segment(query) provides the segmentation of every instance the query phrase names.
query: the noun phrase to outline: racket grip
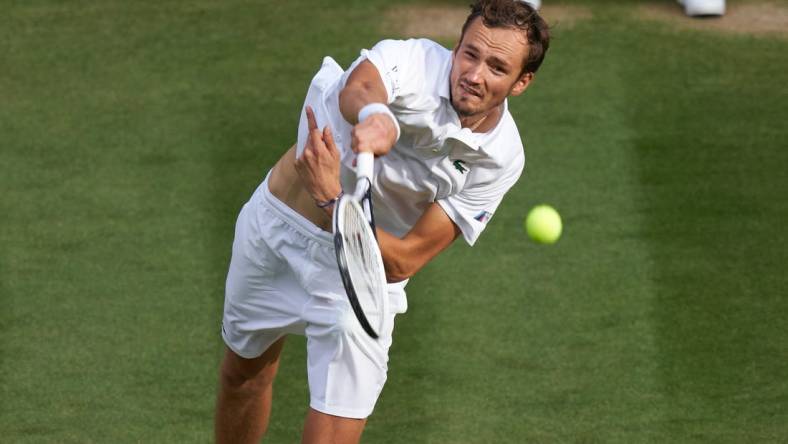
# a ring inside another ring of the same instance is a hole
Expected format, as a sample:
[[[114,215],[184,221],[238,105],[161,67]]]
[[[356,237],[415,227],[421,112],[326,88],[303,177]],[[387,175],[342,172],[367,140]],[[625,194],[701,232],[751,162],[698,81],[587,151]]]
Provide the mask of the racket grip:
[[[372,152],[358,152],[356,160],[356,171],[357,181],[356,188],[354,192],[354,197],[360,201],[363,197],[371,183],[374,170],[374,156]]]
[[[372,152],[360,152],[357,154],[356,175],[358,179],[365,178],[371,179],[373,175],[374,165],[374,156]]]

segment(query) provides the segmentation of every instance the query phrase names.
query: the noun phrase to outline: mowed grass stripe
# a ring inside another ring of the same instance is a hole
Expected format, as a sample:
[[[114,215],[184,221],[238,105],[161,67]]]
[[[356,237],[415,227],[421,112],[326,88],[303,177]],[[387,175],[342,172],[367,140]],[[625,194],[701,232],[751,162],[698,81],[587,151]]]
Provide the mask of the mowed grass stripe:
[[[641,236],[649,243],[654,265],[649,281],[658,288],[654,309],[661,392],[670,402],[662,425],[669,437],[692,437],[699,442],[776,442],[788,438],[784,408],[788,354],[788,335],[780,319],[788,310],[784,295],[788,281],[784,272],[788,248],[784,223],[788,215],[786,200],[788,155],[783,146],[787,92],[773,83],[788,67],[782,55],[788,47],[786,41],[726,36],[708,39],[701,33],[672,33],[659,28],[641,33],[654,42],[649,52],[638,51],[627,72],[632,79],[641,78],[656,70],[660,73],[630,92],[635,110],[632,121],[638,133],[636,148],[642,196],[637,202],[646,222]]]
[[[103,11],[57,10],[41,14],[32,21],[18,20],[21,48],[11,66],[20,74],[12,86],[26,100],[9,103],[9,124],[17,137],[7,140],[10,177],[14,178],[6,202],[10,208],[4,252],[9,277],[8,336],[4,330],[3,353],[16,358],[4,361],[3,378],[11,404],[2,417],[3,429],[16,432],[14,442],[85,442],[150,440],[158,434],[192,441],[208,433],[211,401],[199,388],[214,385],[215,320],[199,302],[209,282],[204,244],[206,220],[199,207],[202,183],[209,171],[199,130],[201,109],[190,107],[188,88],[200,86],[201,78],[184,80],[183,73],[161,63],[162,50],[177,55],[179,40],[157,48],[145,43],[135,50],[136,38],[161,37],[166,24],[137,10],[110,7]],[[125,34],[120,32],[131,16],[146,24]],[[200,427],[178,427],[174,434],[172,424],[194,422]],[[95,32],[99,23],[107,29],[106,36]]]
[[[20,5],[6,16],[11,67],[0,80],[11,93],[4,107],[4,185],[3,280],[3,355],[17,357],[3,362],[3,399],[13,400],[3,412],[2,427],[20,441],[97,441],[196,442],[210,437],[213,394],[221,348],[218,332],[224,275],[238,203],[246,199],[268,166],[294,140],[296,115],[308,78],[326,50],[314,45],[308,53],[302,49],[322,31],[325,45],[340,40],[341,18],[355,17],[338,8],[311,17],[327,26],[310,26],[309,19],[301,19],[303,38],[283,40],[303,3],[283,9],[278,3],[251,5],[239,2],[218,7],[207,3],[168,5],[115,3],[89,6]],[[285,428],[297,434],[305,402],[298,400],[299,414],[286,416]],[[338,48],[345,60],[358,49],[354,42],[352,52]]]
[[[552,442],[599,437],[604,440],[629,439],[642,433],[644,428],[631,422],[646,423],[660,411],[640,408],[642,399],[657,389],[651,307],[654,290],[643,283],[649,271],[648,245],[637,238],[642,219],[637,210],[638,178],[633,173],[632,132],[626,93],[619,70],[624,56],[603,43],[621,34],[593,36],[593,29],[615,25],[604,20],[571,30],[557,31],[553,51],[529,92],[509,102],[525,136],[527,160],[525,176],[500,207],[487,230],[473,250],[458,244],[414,279],[409,286],[411,309],[400,321],[392,359],[391,379],[381,402],[384,410],[391,399],[418,399],[410,409],[394,409],[374,420],[389,421],[412,442]],[[527,240],[522,231],[522,220],[531,205],[549,201],[561,211],[567,227],[563,237],[555,247],[539,247]]]
[[[785,70],[784,41],[672,30],[662,25],[630,21],[628,9],[595,5],[593,22],[556,30],[552,53],[530,91],[510,103],[526,138],[528,165],[525,176],[498,211],[476,248],[456,245],[409,284],[411,311],[399,318],[389,381],[365,435],[366,442],[779,442],[787,439],[784,313],[785,216],[784,91],[773,84]],[[381,2],[335,2],[316,8],[309,2],[239,2],[138,3],[15,3],[0,19],[0,46],[9,61],[0,72],[0,147],[0,293],[0,432],[11,442],[210,442],[214,389],[222,345],[218,335],[224,280],[236,213],[276,159],[295,138],[295,121],[309,80],[324,55],[333,55],[344,67],[380,37],[372,21]],[[289,339],[278,385],[269,442],[298,442],[307,400],[303,338]],[[520,225],[528,207],[547,201],[563,214],[567,229],[558,245],[540,248],[526,240]]]

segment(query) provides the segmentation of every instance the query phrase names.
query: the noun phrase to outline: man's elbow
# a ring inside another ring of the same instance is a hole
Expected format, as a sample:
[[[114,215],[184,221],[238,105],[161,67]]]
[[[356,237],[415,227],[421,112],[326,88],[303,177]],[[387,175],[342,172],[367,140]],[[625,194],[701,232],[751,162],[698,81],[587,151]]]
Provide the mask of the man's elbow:
[[[347,85],[339,92],[339,106],[340,112],[348,123],[354,124],[357,123],[357,115],[359,106],[358,101],[358,97],[364,97],[366,90],[363,83],[358,82],[356,83]]]
[[[403,281],[412,277],[418,271],[418,267],[413,266],[412,264],[404,263],[398,263],[394,264],[388,264],[385,268],[386,274],[386,278],[388,283],[394,283]]]

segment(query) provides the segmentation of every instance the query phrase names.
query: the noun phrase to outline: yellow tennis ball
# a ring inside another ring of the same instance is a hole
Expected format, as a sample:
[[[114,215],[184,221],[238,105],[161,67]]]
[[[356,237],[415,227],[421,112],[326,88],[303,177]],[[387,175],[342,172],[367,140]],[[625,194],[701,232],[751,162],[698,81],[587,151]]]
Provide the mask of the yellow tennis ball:
[[[551,244],[557,241],[561,234],[562,230],[562,224],[561,217],[555,209],[548,205],[538,205],[531,209],[525,220],[524,227],[530,238],[539,243],[546,244]]]

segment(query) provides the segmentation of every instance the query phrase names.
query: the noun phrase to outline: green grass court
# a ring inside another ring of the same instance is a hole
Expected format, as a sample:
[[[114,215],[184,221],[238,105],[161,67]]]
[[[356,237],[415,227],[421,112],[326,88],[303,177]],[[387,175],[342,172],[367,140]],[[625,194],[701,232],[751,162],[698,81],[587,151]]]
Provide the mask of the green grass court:
[[[527,172],[502,205],[474,249],[459,242],[410,281],[408,313],[398,318],[387,386],[363,437],[369,443],[788,443],[788,97],[788,39],[783,35],[747,35],[685,28],[633,16],[640,1],[544,1],[590,8],[591,17],[555,28],[550,53],[529,92],[510,103],[527,145]],[[224,282],[237,211],[294,138],[298,114],[309,80],[326,54],[347,66],[362,49],[391,34],[382,31],[381,10],[405,2],[363,1],[209,1],[5,1],[0,16],[0,441],[10,443],[210,443],[217,371],[223,347],[219,334]],[[280,371],[268,443],[298,443],[308,400],[303,337],[290,337]],[[529,207],[546,201],[564,216],[564,237],[553,247],[536,246],[523,234],[522,221]]]

